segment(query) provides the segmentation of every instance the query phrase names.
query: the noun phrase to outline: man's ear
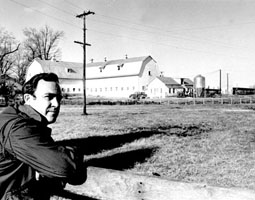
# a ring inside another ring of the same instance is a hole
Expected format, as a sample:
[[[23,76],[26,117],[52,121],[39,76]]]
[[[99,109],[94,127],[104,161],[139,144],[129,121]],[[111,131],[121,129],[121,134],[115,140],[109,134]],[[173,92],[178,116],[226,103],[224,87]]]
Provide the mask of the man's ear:
[[[33,97],[31,94],[24,94],[23,99],[24,97],[24,102],[28,104],[29,104],[29,103]]]

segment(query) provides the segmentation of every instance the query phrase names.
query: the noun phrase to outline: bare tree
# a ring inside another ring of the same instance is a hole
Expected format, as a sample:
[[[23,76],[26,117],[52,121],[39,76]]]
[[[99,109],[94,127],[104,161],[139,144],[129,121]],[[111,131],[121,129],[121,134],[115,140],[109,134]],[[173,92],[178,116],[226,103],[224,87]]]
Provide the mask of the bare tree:
[[[55,58],[59,58],[60,56],[60,50],[58,47],[58,43],[60,39],[64,36],[64,32],[62,31],[55,31],[48,26],[46,25],[45,27],[40,29],[41,30],[37,30],[34,28],[25,28],[23,32],[26,38],[25,43],[24,41],[25,48],[27,52],[28,60],[31,61],[36,58],[38,58],[42,60],[50,60],[55,57]]]
[[[14,54],[17,50],[18,51],[20,44],[17,44],[17,42],[13,36],[3,28],[0,28],[0,75],[6,75],[10,74],[13,66],[15,62]]]
[[[30,62],[29,63],[27,56],[26,58],[26,53],[23,46],[21,46],[21,48],[15,54],[15,64],[12,71],[13,71],[15,75],[14,75],[17,82],[22,85],[24,84],[26,75],[27,67],[29,66]]]

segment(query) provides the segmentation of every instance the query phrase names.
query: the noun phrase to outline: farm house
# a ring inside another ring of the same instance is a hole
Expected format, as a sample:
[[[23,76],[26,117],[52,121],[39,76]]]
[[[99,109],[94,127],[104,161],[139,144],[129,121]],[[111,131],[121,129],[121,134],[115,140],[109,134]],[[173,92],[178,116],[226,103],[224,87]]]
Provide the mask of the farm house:
[[[155,79],[148,85],[148,89],[147,93],[150,98],[164,98],[170,96],[177,96],[178,92],[182,92],[183,90],[183,86],[175,81],[173,78],[169,77],[164,77],[160,76],[162,77],[155,77]]]
[[[102,62],[86,63],[86,94],[89,96],[112,97],[125,98],[131,94],[138,91],[145,91],[146,92],[148,84],[156,77],[160,75],[160,71],[156,62],[151,56],[146,56],[142,57],[136,57]],[[28,68],[27,73],[26,80],[30,79],[34,75],[38,73],[49,72],[55,73],[59,76],[60,84],[63,93],[70,94],[74,94],[78,95],[83,93],[83,82],[82,78],[83,70],[83,63],[79,63],[58,61],[50,61],[35,59]]]

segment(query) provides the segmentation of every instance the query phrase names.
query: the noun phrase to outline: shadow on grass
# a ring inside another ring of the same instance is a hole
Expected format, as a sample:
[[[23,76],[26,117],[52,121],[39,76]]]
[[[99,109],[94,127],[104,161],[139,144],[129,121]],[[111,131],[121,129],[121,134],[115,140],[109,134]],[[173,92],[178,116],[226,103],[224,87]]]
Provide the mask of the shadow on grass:
[[[148,148],[138,149],[126,152],[123,152],[109,156],[108,156],[101,158],[95,158],[88,160],[87,165],[92,166],[106,168],[118,170],[121,170],[130,169],[134,167],[136,163],[142,163],[146,161],[146,159],[151,157],[156,150],[158,148],[156,147],[152,148]]]
[[[151,148],[145,148],[133,150],[117,153],[116,154],[99,158],[92,158],[86,162],[86,166],[92,166],[111,169],[119,170],[123,170],[133,168],[136,163],[143,163],[147,158],[151,157],[154,152],[156,151],[157,147]],[[124,143],[130,142],[143,136],[138,137],[133,134],[129,134],[127,135],[110,136],[100,137],[98,136],[89,138],[68,140],[57,142],[63,145],[67,145],[76,147],[81,150],[82,154],[87,154],[93,152],[101,151],[106,148],[108,149],[113,148],[117,146],[121,146]],[[65,190],[64,191],[56,195],[63,198],[80,200],[84,199],[85,200],[96,200],[98,199],[91,198],[84,195],[78,194]],[[146,137],[149,137],[148,133]],[[152,135],[154,134],[149,134]]]
[[[162,133],[155,131],[141,131],[137,132],[119,135],[101,136],[94,136],[86,138],[73,139],[60,141],[57,142],[58,144],[66,146],[72,146],[76,148],[84,155],[89,155],[98,153],[103,151],[104,150],[108,150],[119,147],[127,143],[129,143],[142,138],[147,138],[157,134],[162,134]]]
[[[115,148],[120,147],[124,144],[129,143],[135,140],[152,136],[152,135],[159,134],[158,132],[153,132],[145,131],[137,134],[133,133],[120,135],[106,136],[99,136],[77,139],[65,140],[56,142],[60,145],[76,147],[80,154],[85,155],[91,155],[99,153],[105,150],[110,150]],[[87,161],[87,166],[93,166],[113,169],[120,170],[129,169],[133,167],[137,162],[141,163],[145,161],[147,158],[151,157],[157,148],[158,147],[153,147],[149,148],[143,148],[117,153],[116,154],[98,158],[92,158]]]
[[[93,136],[86,138],[72,139],[68,140],[58,141],[60,145],[76,147],[83,155],[89,155],[98,153],[104,150],[108,150],[119,147],[127,143],[133,142],[133,141],[144,138],[148,138],[154,135],[170,135],[168,136],[174,135],[178,137],[188,137],[197,136],[201,135],[201,133],[210,131],[211,129],[209,125],[203,124],[194,125],[193,123],[189,125],[177,125],[161,126],[150,128],[146,128],[142,127],[134,129],[129,129],[130,133],[121,134],[117,135],[103,136]]]

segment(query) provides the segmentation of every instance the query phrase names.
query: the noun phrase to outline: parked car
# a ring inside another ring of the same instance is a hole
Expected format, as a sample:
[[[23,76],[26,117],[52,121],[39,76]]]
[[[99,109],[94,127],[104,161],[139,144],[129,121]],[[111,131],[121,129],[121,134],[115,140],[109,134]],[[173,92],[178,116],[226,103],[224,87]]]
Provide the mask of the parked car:
[[[144,92],[136,92],[132,94],[129,96],[129,98],[138,100],[147,98],[147,94]]]

